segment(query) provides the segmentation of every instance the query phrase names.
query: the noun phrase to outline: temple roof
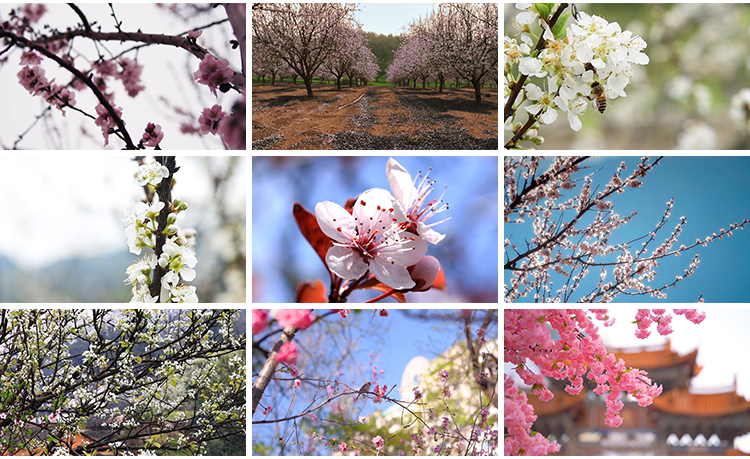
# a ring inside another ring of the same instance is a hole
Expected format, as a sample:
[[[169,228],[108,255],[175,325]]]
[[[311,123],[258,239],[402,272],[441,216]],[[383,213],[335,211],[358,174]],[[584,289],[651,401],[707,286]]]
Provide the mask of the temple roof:
[[[750,411],[750,401],[749,401],[733,392],[729,392],[713,394],[697,394],[689,393],[687,389],[681,388],[664,393],[653,399],[653,406],[661,411],[672,414],[695,416],[721,416],[739,413],[745,411]]]
[[[669,367],[684,364],[693,365],[695,369],[693,376],[697,375],[702,367],[695,365],[698,351],[697,349],[692,352],[682,356],[671,350],[671,344],[668,339],[663,349],[648,351],[646,349],[633,352],[626,349],[616,349],[609,351],[616,354],[617,358],[622,358],[627,367],[632,367],[648,371],[656,369]]]

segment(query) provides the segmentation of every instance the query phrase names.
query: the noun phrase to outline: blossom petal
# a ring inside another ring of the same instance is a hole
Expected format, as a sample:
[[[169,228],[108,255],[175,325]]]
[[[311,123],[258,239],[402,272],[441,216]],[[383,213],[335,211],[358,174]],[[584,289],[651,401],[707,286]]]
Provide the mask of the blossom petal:
[[[388,245],[382,244],[378,246],[378,258],[382,258],[391,263],[397,266],[411,266],[417,263],[425,254],[427,250],[427,243],[421,238],[415,235],[412,239],[408,239],[397,244],[390,244]]]
[[[394,265],[388,261],[378,256],[370,265],[370,270],[379,281],[394,289],[410,289],[416,285],[414,281],[411,278],[407,270],[404,266]]]
[[[350,243],[356,236],[354,218],[344,208],[337,204],[329,201],[324,201],[316,204],[315,209],[316,218],[321,229],[327,236],[336,241],[342,243]]]
[[[437,244],[446,237],[445,235],[437,232],[421,221],[417,223],[417,230],[420,236],[425,240],[433,244]]]
[[[361,255],[350,248],[337,246],[329,248],[326,257],[326,263],[331,271],[335,274],[344,279],[358,279],[366,273],[369,265],[363,260]]]
[[[402,203],[407,202],[411,202],[411,198],[415,188],[411,177],[408,171],[395,160],[391,158],[387,161],[386,171],[389,183],[396,200]]]

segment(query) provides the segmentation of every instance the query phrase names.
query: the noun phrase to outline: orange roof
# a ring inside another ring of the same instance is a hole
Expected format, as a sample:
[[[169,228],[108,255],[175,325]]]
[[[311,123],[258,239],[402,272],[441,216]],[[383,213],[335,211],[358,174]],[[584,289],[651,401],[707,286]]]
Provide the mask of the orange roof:
[[[690,394],[686,388],[679,388],[660,395],[653,400],[653,406],[666,413],[695,416],[717,416],[735,414],[745,411],[750,411],[750,402],[734,392],[730,392],[714,394]]]
[[[659,368],[663,368],[691,362],[695,367],[695,360],[697,356],[697,349],[690,353],[682,356],[671,350],[671,346],[668,340],[665,347],[666,348],[654,351],[625,352],[625,350],[618,350],[610,351],[615,353],[618,358],[622,358],[627,367],[632,367],[648,371]]]
[[[534,413],[538,416],[543,416],[555,414],[566,410],[575,405],[584,401],[586,390],[584,389],[577,395],[570,395],[564,391],[556,392],[553,399],[547,402],[540,401],[538,397],[529,391],[524,391],[526,392],[529,404],[533,407]]]

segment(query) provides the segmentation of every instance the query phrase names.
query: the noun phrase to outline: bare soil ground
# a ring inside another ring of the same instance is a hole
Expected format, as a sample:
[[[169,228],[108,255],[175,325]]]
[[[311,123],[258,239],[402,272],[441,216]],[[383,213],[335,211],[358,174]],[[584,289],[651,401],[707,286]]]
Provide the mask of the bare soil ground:
[[[498,150],[498,88],[482,88],[482,104],[475,104],[473,88],[445,88],[441,94],[436,88],[376,87],[344,87],[340,91],[334,86],[313,86],[314,98],[308,100],[304,86],[287,83],[265,84],[254,83],[252,90],[252,149],[315,150],[387,150],[392,149],[465,150],[469,149]]]

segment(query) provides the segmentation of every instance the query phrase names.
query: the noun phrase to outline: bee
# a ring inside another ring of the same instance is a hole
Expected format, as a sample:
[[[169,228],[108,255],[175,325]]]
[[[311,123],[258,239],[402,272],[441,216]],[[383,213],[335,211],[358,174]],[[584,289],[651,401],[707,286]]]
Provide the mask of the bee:
[[[607,99],[605,95],[604,88],[598,81],[594,81],[591,85],[591,96],[588,98],[594,101],[595,106],[599,112],[603,114],[606,109],[607,105]]]

